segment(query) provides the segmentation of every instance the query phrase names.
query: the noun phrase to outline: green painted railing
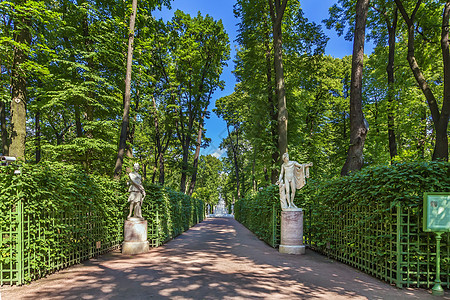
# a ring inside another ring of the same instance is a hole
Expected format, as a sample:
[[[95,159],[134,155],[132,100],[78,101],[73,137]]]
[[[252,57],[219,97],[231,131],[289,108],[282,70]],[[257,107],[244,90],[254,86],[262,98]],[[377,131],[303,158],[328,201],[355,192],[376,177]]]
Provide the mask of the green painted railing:
[[[78,208],[74,210],[61,212],[43,212],[39,215],[29,213],[22,200],[18,200],[11,210],[3,213],[7,214],[9,222],[5,222],[0,230],[1,259],[0,268],[0,284],[22,284],[44,276],[57,270],[62,269],[107,252],[119,247],[123,239],[123,223],[122,216],[117,216],[117,222],[109,224],[98,214],[87,206]],[[45,218],[47,222],[41,222]]]
[[[305,208],[304,231],[305,242],[309,247],[330,257],[350,265],[400,288],[405,287],[421,287],[432,288],[436,277],[436,247],[435,234],[423,232],[422,227],[422,208],[391,203],[388,207],[374,207],[359,205],[337,205],[328,209],[314,211],[310,208]],[[441,276],[442,286],[450,288],[450,234],[445,232],[442,236],[440,249],[441,255]]]
[[[277,192],[279,189],[273,186],[247,198],[237,201],[234,207],[235,219],[246,227],[256,235],[260,239],[264,241],[271,246],[275,248],[279,246],[280,240],[280,216],[281,208],[279,204]]]
[[[346,201],[338,201],[339,197],[332,197],[335,193],[326,194],[333,186],[327,186],[320,191],[326,195],[314,194],[318,187],[310,185],[309,190],[299,194],[297,206],[304,209],[304,244],[310,248],[332,258],[350,265],[400,288],[409,287],[432,288],[436,279],[436,234],[424,232],[422,228],[423,205],[422,194],[402,188],[399,196],[387,191],[386,198],[398,199],[391,201],[376,201],[364,196],[365,190],[378,188],[365,183],[359,190],[360,194]],[[280,226],[280,206],[278,202],[278,189],[272,185],[256,195],[238,201],[235,207],[236,219],[264,241],[274,247],[279,246]],[[450,289],[450,233],[444,233],[440,242],[440,279],[444,288]],[[302,201],[307,193],[313,194],[306,201]],[[436,170],[440,170],[441,165],[436,163]],[[436,179],[428,174],[427,180]],[[428,184],[428,189],[433,190],[432,186]],[[320,201],[316,196],[322,197]],[[444,180],[449,180],[443,175]]]
[[[127,195],[124,191],[125,187],[110,179],[90,176],[72,167],[61,164],[53,165],[24,165],[21,175],[13,175],[13,169],[2,169],[0,173],[0,182],[2,189],[0,196],[0,284],[20,285],[120,247],[123,240],[124,219],[128,212]],[[152,247],[157,247],[204,219],[204,203],[200,200],[157,186],[148,185],[145,189],[148,193],[143,206],[143,216],[148,222],[148,239]]]

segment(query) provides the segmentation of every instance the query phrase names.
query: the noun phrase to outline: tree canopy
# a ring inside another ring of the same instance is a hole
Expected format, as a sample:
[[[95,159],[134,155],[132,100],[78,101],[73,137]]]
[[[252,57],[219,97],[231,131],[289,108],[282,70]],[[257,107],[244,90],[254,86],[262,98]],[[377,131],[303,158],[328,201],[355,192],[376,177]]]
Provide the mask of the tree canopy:
[[[224,88],[223,71],[230,58],[230,40],[222,22],[200,12],[193,16],[179,10],[175,11],[171,20],[154,19],[154,10],[172,4],[167,0],[124,1],[12,0],[0,2],[0,85],[1,154],[17,157],[26,162],[59,161],[82,166],[85,172],[111,176],[121,173],[135,161],[141,164],[145,180],[171,187],[214,204],[221,194],[228,204],[275,182],[278,176],[281,152],[288,151],[291,158],[300,162],[313,162],[312,176],[320,180],[339,176],[346,161],[356,155],[346,151],[358,143],[358,165],[351,172],[370,165],[381,165],[405,161],[448,160],[450,101],[450,53],[448,33],[450,10],[450,1],[363,0],[338,0],[329,10],[329,17],[320,24],[309,21],[299,0],[237,0],[233,8],[237,24],[236,54],[232,59],[237,83],[232,94],[217,99],[213,93]],[[325,54],[328,39],[322,26],[333,29],[344,38],[355,42],[355,50],[370,39],[375,47],[371,54],[363,56],[352,64],[352,56],[334,57]],[[227,134],[220,146],[227,153],[220,158],[202,155],[202,149],[208,147],[211,138],[205,125],[212,112],[225,121]],[[352,99],[356,90],[351,72],[360,74],[359,93]],[[367,15],[361,14],[357,5],[366,5]],[[356,122],[353,103],[358,105]]]

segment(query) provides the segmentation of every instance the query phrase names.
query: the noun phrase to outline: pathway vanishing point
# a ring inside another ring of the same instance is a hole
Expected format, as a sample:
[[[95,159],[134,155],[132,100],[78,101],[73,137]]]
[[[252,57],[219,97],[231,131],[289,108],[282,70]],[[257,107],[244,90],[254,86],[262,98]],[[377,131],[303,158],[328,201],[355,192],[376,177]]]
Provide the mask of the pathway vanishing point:
[[[170,242],[158,248],[151,249],[149,253],[135,256],[124,256],[118,251],[107,254],[53,274],[24,286],[4,286],[0,288],[0,300],[37,299],[175,299],[331,299],[450,299],[448,290],[444,297],[432,296],[427,290],[407,289],[398,289],[348,266],[326,258],[308,249],[305,255],[297,256],[280,253],[255,237],[252,233],[232,218],[208,218]]]

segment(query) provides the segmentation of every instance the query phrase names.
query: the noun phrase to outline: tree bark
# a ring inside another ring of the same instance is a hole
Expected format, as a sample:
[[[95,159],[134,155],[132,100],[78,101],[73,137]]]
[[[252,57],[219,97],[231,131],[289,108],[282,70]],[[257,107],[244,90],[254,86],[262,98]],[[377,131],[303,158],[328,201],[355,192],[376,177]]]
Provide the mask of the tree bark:
[[[10,111],[11,113],[11,143],[9,149],[9,155],[13,156],[19,159],[25,159],[26,122],[26,75],[23,67],[28,55],[26,50],[29,46],[31,41],[31,36],[28,27],[30,22],[28,16],[25,15],[15,22],[15,30],[14,39],[16,43],[13,54],[13,64],[11,78],[11,88],[12,98]]]
[[[395,38],[398,16],[398,12],[397,7],[394,11],[394,15],[393,20],[391,25],[388,19],[386,20],[388,31],[388,46],[389,50],[388,59],[388,64],[386,68],[387,73],[388,85],[387,99],[388,101],[388,137],[390,157],[392,162],[395,156],[397,156],[397,145],[395,131],[394,103],[394,86],[395,82],[394,71],[395,47],[396,43]]]
[[[198,167],[198,161],[200,153],[201,142],[202,138],[203,130],[204,123],[203,125],[204,117],[205,115],[207,110],[207,106],[206,105],[204,113],[202,116],[198,132],[196,147],[196,149],[194,155],[193,168],[193,172],[192,174],[189,188],[188,193],[189,196],[193,196],[192,195],[194,191],[196,182]]]
[[[414,20],[422,0],[417,1],[415,8],[410,17],[408,15],[401,1],[402,0],[394,0],[403,17],[407,25],[408,33],[408,49],[407,60],[415,78],[427,101],[431,114],[436,135],[436,141],[432,158],[434,160],[444,160],[448,161],[448,141],[447,130],[450,113],[450,76],[449,69],[450,65],[449,56],[449,45],[448,34],[450,2],[446,2],[443,14],[441,37],[441,46],[444,71],[444,90],[442,110],[440,113],[436,99],[425,78],[415,58],[415,47],[414,43],[415,37],[415,32]]]
[[[350,145],[347,154],[347,159],[341,171],[341,176],[346,176],[352,171],[360,170],[363,165],[363,148],[368,129],[365,124],[364,116],[362,110],[362,87],[363,65],[364,53],[365,33],[365,29],[369,4],[369,0],[358,0],[356,4],[356,14],[354,40],[353,48],[352,61],[351,88],[350,93]]]
[[[157,109],[156,102],[154,97],[152,97],[152,98],[154,113],[153,112],[154,117],[155,135],[157,152],[157,156],[155,159],[155,165],[158,166],[158,161],[159,163],[159,175],[158,180],[160,185],[164,185],[165,174],[164,173],[164,153],[162,145],[161,136],[159,128],[159,122],[157,114]]]
[[[287,152],[287,135],[288,115],[286,103],[283,62],[282,51],[282,20],[287,4],[287,0],[269,0],[270,12],[272,22],[274,53],[274,63],[276,86],[276,91],[278,103],[278,145],[279,157],[283,154]]]
[[[240,199],[241,197],[241,191],[240,182],[241,184],[239,167],[238,161],[237,154],[239,142],[239,128],[235,129],[236,135],[236,144],[233,143],[228,124],[227,125],[228,136],[230,140],[231,149],[232,147],[234,165],[235,171],[236,180],[237,198]]]
[[[115,166],[114,175],[115,180],[120,178],[126,146],[127,133],[129,124],[129,116],[131,96],[131,75],[132,71],[133,51],[135,21],[137,12],[137,0],[132,0],[132,11],[130,19],[128,38],[127,64],[126,69],[125,89],[124,98],[124,106],[119,145],[117,158]]]
[[[182,145],[182,168],[181,172],[182,171],[180,183],[180,192],[185,193],[186,193],[186,185],[188,169],[188,160],[189,152],[190,138],[188,138],[189,142],[189,144],[186,144]]]
[[[8,155],[8,134],[6,122],[6,103],[0,101],[0,122],[1,136],[1,140],[2,144],[1,153],[4,155]]]
[[[450,61],[449,38],[449,28],[450,6],[450,1],[447,1],[444,8],[441,33],[441,45],[443,61],[444,75],[444,90],[442,110],[436,126],[436,141],[432,160],[444,160],[448,161],[448,134],[447,132],[450,114]]]
[[[267,33],[265,44],[265,49],[266,69],[267,91],[267,97],[271,123],[270,125],[273,145],[278,149],[278,130],[277,126],[278,122],[278,114],[275,107],[274,98],[272,78],[272,68],[274,65],[271,58],[271,51],[269,41],[269,33]],[[271,177],[270,178],[272,184],[275,184],[279,176],[278,172],[278,168],[273,168],[273,166],[277,165],[280,156],[278,151],[273,151],[271,156],[272,158]]]

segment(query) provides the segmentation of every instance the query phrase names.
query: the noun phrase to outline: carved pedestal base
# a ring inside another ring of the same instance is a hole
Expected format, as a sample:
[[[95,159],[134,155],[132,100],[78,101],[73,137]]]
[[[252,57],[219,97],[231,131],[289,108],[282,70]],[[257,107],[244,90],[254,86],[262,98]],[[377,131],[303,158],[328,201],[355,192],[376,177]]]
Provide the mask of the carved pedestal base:
[[[281,242],[279,248],[279,253],[296,254],[305,254],[305,247],[303,244],[303,213],[302,209],[290,209],[287,211],[281,211]]]
[[[131,255],[136,254],[145,253],[149,251],[149,244],[147,240],[147,221],[139,218],[130,218],[125,221],[124,230],[124,241],[122,245],[122,253],[127,255]]]

